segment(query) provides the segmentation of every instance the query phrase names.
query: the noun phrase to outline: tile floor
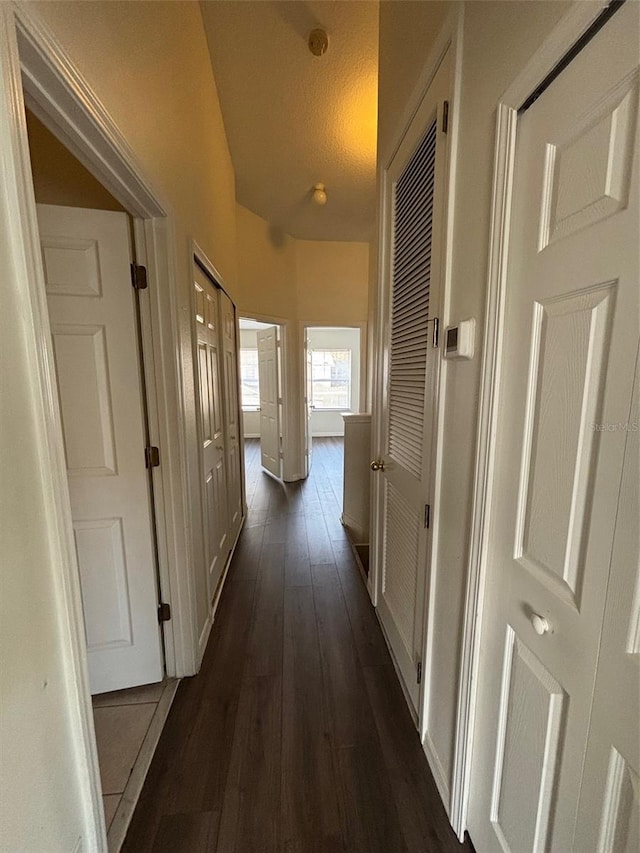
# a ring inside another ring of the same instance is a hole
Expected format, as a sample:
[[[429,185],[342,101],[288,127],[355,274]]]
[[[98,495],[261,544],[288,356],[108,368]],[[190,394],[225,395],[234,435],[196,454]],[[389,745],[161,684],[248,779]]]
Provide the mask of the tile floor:
[[[111,825],[139,756],[159,703],[165,692],[176,684],[171,679],[159,683],[93,696],[94,719],[107,832]]]

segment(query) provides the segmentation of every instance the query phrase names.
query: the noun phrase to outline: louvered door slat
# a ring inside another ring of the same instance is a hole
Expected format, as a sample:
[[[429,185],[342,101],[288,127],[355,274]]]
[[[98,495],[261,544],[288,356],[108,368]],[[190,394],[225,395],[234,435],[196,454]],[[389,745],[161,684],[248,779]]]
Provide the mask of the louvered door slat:
[[[429,296],[431,273],[431,254],[436,141],[436,125],[434,121],[395,185],[394,210],[394,233],[392,271],[392,292],[389,391],[389,453],[417,477],[421,477],[423,448],[426,362],[428,346]]]

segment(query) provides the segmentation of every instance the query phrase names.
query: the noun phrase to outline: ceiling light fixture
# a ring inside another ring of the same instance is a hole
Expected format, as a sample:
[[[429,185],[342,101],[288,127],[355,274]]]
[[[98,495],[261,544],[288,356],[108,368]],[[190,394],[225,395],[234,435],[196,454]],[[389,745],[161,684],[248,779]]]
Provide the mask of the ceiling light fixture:
[[[326,204],[327,200],[327,195],[325,185],[322,183],[316,183],[313,188],[312,198],[315,203],[321,206]]]
[[[311,52],[315,56],[322,56],[327,51],[328,45],[328,37],[326,32],[322,29],[315,29],[310,32],[308,40],[308,46]]]

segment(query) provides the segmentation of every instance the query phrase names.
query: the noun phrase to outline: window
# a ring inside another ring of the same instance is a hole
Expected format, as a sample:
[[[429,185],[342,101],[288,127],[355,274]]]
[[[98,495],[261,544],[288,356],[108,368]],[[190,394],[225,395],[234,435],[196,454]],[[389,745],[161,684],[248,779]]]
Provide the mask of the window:
[[[351,406],[351,350],[313,350],[311,354],[312,388],[312,409],[335,409],[348,410]]]
[[[240,349],[241,396],[241,405],[243,409],[250,410],[256,410],[260,408],[259,387],[258,358],[258,353],[256,349]]]

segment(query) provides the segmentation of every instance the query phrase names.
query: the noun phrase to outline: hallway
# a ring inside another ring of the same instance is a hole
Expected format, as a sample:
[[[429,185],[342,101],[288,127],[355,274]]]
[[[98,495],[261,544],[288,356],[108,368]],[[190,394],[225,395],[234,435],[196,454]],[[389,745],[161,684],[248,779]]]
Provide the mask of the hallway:
[[[200,674],[181,683],[122,850],[132,853],[223,851],[241,853],[327,853],[337,851],[369,853],[440,853],[469,849],[458,844],[445,815],[373,611],[339,520],[342,470],[342,441],[322,438],[314,443],[312,473],[306,482],[284,485],[260,471],[258,442],[246,442],[248,517],[229,574]]]

